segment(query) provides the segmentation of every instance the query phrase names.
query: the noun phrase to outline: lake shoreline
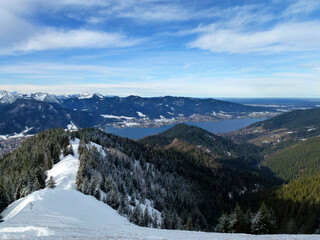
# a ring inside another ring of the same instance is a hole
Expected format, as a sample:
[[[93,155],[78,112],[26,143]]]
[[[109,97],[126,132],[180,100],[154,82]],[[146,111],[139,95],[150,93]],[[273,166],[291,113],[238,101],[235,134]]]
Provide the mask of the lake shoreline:
[[[267,118],[240,118],[234,119],[209,121],[195,122],[187,121],[182,123],[196,126],[204,129],[210,132],[218,134],[218,133],[222,133],[234,131],[240,129],[256,122],[262,121]],[[177,124],[178,124],[183,122],[177,123],[173,123],[158,127],[143,127],[139,126],[131,127],[123,127],[109,126],[104,128],[105,132],[114,134],[122,137],[126,137],[134,139],[138,139],[165,131]]]

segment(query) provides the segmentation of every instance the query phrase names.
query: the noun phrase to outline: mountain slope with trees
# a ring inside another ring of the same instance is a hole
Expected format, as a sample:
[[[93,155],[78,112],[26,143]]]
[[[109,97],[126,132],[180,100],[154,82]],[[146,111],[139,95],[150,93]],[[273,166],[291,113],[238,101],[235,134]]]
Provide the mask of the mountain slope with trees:
[[[98,115],[89,114],[89,113],[71,110],[62,108],[59,104],[32,100],[18,99],[14,103],[4,106],[0,111],[0,135],[19,133],[23,131],[27,128],[31,128],[28,133],[36,133],[48,129],[61,127],[66,128],[68,124],[74,123],[76,126],[81,127],[93,126],[106,120]]]
[[[320,201],[319,195],[320,189],[320,176],[319,174],[315,176],[302,177],[293,180],[274,191],[268,199],[267,204],[277,213],[278,219],[278,224],[279,232],[292,234],[301,233],[306,234],[315,233],[319,233],[319,223],[320,209],[319,205]]]
[[[286,113],[252,125],[233,133],[224,134],[224,135],[238,142],[247,141],[261,146],[263,156],[265,157],[261,164],[267,167],[278,177],[288,182],[280,187],[276,188],[265,196],[266,205],[274,211],[278,219],[277,227],[279,233],[319,233],[319,218],[320,214],[319,201],[319,194],[320,190],[319,181],[320,167],[319,169],[320,157],[320,153],[319,149],[320,143],[320,107],[315,109],[299,110]]]
[[[270,150],[279,148],[283,148],[287,146],[295,143],[302,139],[304,139],[320,135],[320,108],[312,108],[314,109],[297,110],[286,113],[281,114],[263,121],[252,124],[249,126],[239,130],[233,132],[222,134],[225,137],[237,142],[249,142],[259,146],[268,147]]]
[[[63,101],[63,106],[70,109],[74,109],[85,110],[97,114],[106,114],[118,116],[137,117],[135,118],[146,117],[153,119],[160,119],[162,117],[170,119],[174,117],[189,117],[192,115],[209,115],[213,117],[219,117],[219,113],[223,117],[223,114],[229,114],[231,117],[235,115],[247,115],[254,112],[276,112],[276,110],[271,108],[247,106],[245,105],[213,99],[205,99],[182,97],[175,97],[171,96],[147,98],[136,96],[130,96],[122,98],[120,97],[104,97],[96,94],[89,98],[70,98]],[[146,116],[139,115],[139,112]]]
[[[187,229],[191,227],[191,229],[213,230],[214,224],[222,212],[234,207],[236,203],[240,202],[247,207],[255,197],[259,195],[261,191],[266,189],[275,184],[274,179],[269,179],[247,171],[238,170],[218,162],[211,155],[201,152],[196,153],[173,147],[165,148],[155,147],[131,140],[104,133],[96,129],[84,129],[77,132],[77,137],[82,139],[81,146],[90,141],[102,145],[104,149],[104,153],[92,148],[81,147],[80,153],[80,168],[77,182],[78,189],[87,194],[93,195],[100,199],[99,190],[111,194],[104,201],[125,214],[130,214],[127,201],[134,203],[133,198],[142,203],[152,201],[152,207],[163,213],[163,219],[162,227],[166,228]],[[107,179],[100,176],[109,176]],[[188,145],[192,148],[195,146]]]
[[[262,163],[265,166],[269,168],[279,177],[285,180],[291,180],[297,178],[301,176],[312,176],[316,175],[320,173],[320,137],[315,137],[302,141],[301,141],[293,145],[289,146],[278,152],[267,157]]]
[[[52,168],[52,165],[59,162],[61,152],[68,153],[68,148],[69,142],[68,133],[61,129],[56,129],[52,130],[48,130],[30,138],[23,143],[21,147],[16,150],[12,153],[0,159],[0,211],[10,203],[25,196],[34,191],[41,189],[45,187],[46,171]]]
[[[211,158],[229,166],[239,169],[262,172],[268,172],[267,169],[261,169],[259,165],[260,162],[263,158],[261,154],[262,149],[259,147],[249,143],[244,143],[238,144],[228,139],[216,135],[198,127],[184,124],[178,124],[168,130],[158,134],[141,139],[140,142],[154,146],[164,147],[169,145],[176,139],[194,146],[205,153],[211,155]]]

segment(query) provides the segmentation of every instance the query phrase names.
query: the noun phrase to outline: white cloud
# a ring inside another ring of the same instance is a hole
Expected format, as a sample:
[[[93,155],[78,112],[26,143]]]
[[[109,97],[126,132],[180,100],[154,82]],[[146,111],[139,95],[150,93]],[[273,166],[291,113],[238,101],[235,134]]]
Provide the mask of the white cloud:
[[[1,5],[0,14],[0,46],[2,45],[3,46],[9,44],[27,36],[36,29],[36,28],[22,17],[25,13],[27,10],[22,7],[20,8],[12,6],[12,4],[5,3]],[[12,1],[7,1],[10,2]]]
[[[190,47],[197,48],[214,52],[243,53],[241,54],[256,52],[262,52],[267,53],[287,51],[301,51],[320,50],[320,22],[316,21],[309,21],[311,22],[294,23],[296,22],[280,24],[268,30],[263,30],[254,32],[248,31],[239,31],[235,29],[217,29],[213,28],[212,31],[205,32],[194,41],[189,44]]]
[[[79,29],[81,30],[72,30],[66,31],[54,29],[46,29],[48,30],[43,30],[36,34],[31,36],[24,40],[9,48],[2,49],[1,53],[15,53],[36,51],[57,49],[74,48],[98,48],[121,47],[127,47],[135,45],[141,42],[141,39],[132,39],[125,36],[121,34],[115,33],[110,33],[98,31],[94,31]]]
[[[111,3],[101,0],[61,0],[45,2],[40,0],[12,0],[10,1],[0,0],[1,7],[0,12],[0,54],[4,55],[9,54],[17,54],[27,52],[56,49],[77,48],[101,48],[128,47],[140,43],[142,39],[131,38],[122,33],[101,31],[95,29],[93,30],[87,28],[68,29],[46,26],[34,20],[34,16],[38,13],[45,13],[50,14],[59,12],[58,8],[65,8],[76,5],[85,11],[87,6],[106,7]],[[97,22],[100,20],[91,16],[86,19],[92,22]],[[75,9],[73,12],[77,12]]]
[[[298,14],[307,14],[316,10],[319,10],[320,6],[320,1],[312,0],[298,0],[298,1],[294,3],[287,8],[284,13],[285,16],[290,16]]]
[[[68,79],[71,75],[78,78],[85,77],[89,75],[97,77],[98,76],[107,76],[112,78],[116,78],[118,77],[126,79],[130,77],[145,74],[136,69],[132,68],[120,67],[110,67],[106,66],[85,64],[83,65],[60,63],[51,63],[27,62],[22,63],[18,63],[11,65],[0,65],[0,74],[7,75],[22,75],[25,77],[27,76],[31,78],[41,78],[42,76],[46,76],[42,79],[51,78],[55,79],[59,76],[63,76]]]

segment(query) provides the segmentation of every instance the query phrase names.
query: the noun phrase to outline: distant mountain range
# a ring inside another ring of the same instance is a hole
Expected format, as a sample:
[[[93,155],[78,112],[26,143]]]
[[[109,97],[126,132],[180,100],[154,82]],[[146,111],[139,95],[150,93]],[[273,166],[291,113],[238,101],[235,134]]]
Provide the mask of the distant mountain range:
[[[251,106],[213,99],[206,99],[168,96],[162,97],[145,98],[137,96],[120,97],[112,96],[104,96],[97,93],[93,94],[89,93],[70,95],[56,95],[40,92],[29,94],[23,94],[15,92],[0,91],[0,135],[18,133],[28,128],[32,129],[33,133],[54,127],[61,127],[65,128],[71,122],[79,127],[95,126],[102,127],[109,125],[120,127],[138,127],[136,126],[158,127],[164,125],[189,121],[215,121],[224,119],[243,118],[265,118],[276,115],[280,112],[274,108]]]
[[[69,124],[73,124],[79,127],[84,127],[93,126],[101,123],[106,120],[99,115],[90,114],[86,112],[72,110],[64,108],[59,104],[55,103],[25,99],[18,98],[14,103],[3,106],[0,111],[0,135],[10,135],[15,133],[19,133],[28,129],[27,134],[37,133],[46,129],[62,127],[66,129]]]

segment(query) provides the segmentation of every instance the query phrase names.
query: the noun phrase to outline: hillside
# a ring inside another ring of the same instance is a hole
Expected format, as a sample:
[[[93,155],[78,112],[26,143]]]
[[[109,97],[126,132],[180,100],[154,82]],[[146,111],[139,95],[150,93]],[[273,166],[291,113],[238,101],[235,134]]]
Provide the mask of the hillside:
[[[249,199],[258,194],[263,190],[275,184],[274,179],[269,179],[250,172],[245,172],[232,168],[227,165],[221,165],[210,155],[196,155],[192,152],[188,152],[173,148],[170,149],[156,148],[142,144],[132,140],[122,138],[107,134],[95,129],[85,129],[79,131],[77,137],[81,136],[88,141],[96,142],[109,149],[115,149],[106,153],[107,159],[107,163],[104,157],[98,154],[94,149],[88,152],[83,153],[88,159],[79,172],[81,177],[80,185],[85,182],[90,180],[92,176],[92,172],[98,172],[103,175],[113,175],[110,181],[115,183],[114,189],[126,189],[119,193],[120,197],[128,192],[132,192],[144,201],[145,198],[155,202],[154,206],[157,210],[176,214],[175,218],[181,223],[177,225],[168,225],[168,228],[184,228],[190,216],[193,224],[192,229],[206,229],[210,230],[222,211],[234,207],[236,203],[243,199]],[[137,164],[136,160],[140,161],[134,175],[130,174],[134,168],[132,164]],[[175,192],[175,195],[168,194],[163,195],[160,190],[162,188],[166,189],[166,193]],[[98,185],[104,191],[108,191],[103,183]],[[88,193],[87,187],[79,186],[83,192]],[[150,178],[150,166],[155,174]],[[242,201],[245,206],[249,205],[249,201]],[[90,190],[89,192],[94,195],[94,191]]]
[[[320,108],[315,109],[299,110],[283,114],[258,123],[253,124],[241,130],[223,135],[238,142],[246,141],[261,146],[263,150],[264,158],[262,165],[268,168],[278,177],[288,182],[288,184],[283,184],[280,188],[276,189],[265,196],[267,205],[273,209],[278,215],[278,228],[281,233],[313,233],[318,231],[320,210],[318,206],[319,200],[319,173],[320,153],[319,148],[320,144],[319,131]]]
[[[210,155],[214,159],[233,167],[245,169],[258,170],[257,166],[262,159],[262,156],[260,155],[261,149],[258,147],[251,144],[245,143],[237,144],[228,139],[216,135],[198,127],[184,124],[178,124],[168,130],[158,134],[144,138],[138,141],[142,143],[147,144],[154,146],[160,146],[164,147],[171,144],[175,139],[185,142],[194,146],[206,153]]]
[[[276,110],[270,108],[246,106],[245,105],[213,99],[205,99],[169,96],[161,97],[145,98],[137,96],[130,96],[122,98],[120,97],[102,97],[99,95],[94,95],[90,98],[71,98],[67,99],[63,102],[63,106],[70,108],[87,109],[87,111],[99,114],[106,114],[118,116],[123,116],[140,118],[147,117],[151,119],[160,119],[162,115],[165,118],[179,117],[180,116],[188,117],[192,115],[209,115],[219,117],[223,117],[224,112],[226,115],[230,114],[246,114],[254,112],[275,112]]]
[[[98,115],[89,114],[89,113],[66,109],[55,103],[51,103],[42,101],[18,99],[13,103],[5,106],[0,109],[0,135],[19,133],[23,131],[27,128],[30,129],[27,134],[33,133],[37,133],[47,129],[56,128],[60,127],[65,128],[72,122],[79,127],[93,126],[106,120]]]
[[[148,204],[151,209],[162,214],[161,227],[171,229],[187,229],[212,231],[221,212],[234,208],[237,203],[241,203],[245,207],[255,203],[255,197],[275,184],[274,179],[269,179],[258,174],[228,166],[219,162],[208,153],[190,151],[174,146],[163,148],[152,147],[132,140],[115,136],[96,129],[83,129],[73,133],[65,132],[61,129],[44,132],[29,139],[17,150],[0,161],[1,167],[2,188],[1,195],[2,207],[11,202],[44,187],[45,171],[58,161],[57,157],[62,150],[66,154],[73,151],[68,147],[69,138],[74,139],[75,135],[80,141],[79,151],[80,167],[77,177],[77,189],[86,194],[92,195],[108,204],[135,223],[144,226],[149,223],[142,222],[139,214],[133,215],[135,211],[141,213],[143,204]],[[150,223],[156,218],[160,219],[160,217],[150,216]],[[103,148],[98,148],[89,142],[101,145]],[[198,146],[190,145],[191,150]]]
[[[234,132],[227,133],[221,135],[239,143],[244,141],[252,143],[256,145],[261,146],[272,148],[283,148],[283,146],[290,145],[300,140],[320,135],[320,108],[312,108],[314,109],[297,110],[279,115],[260,122],[255,123],[249,126]]]
[[[25,196],[34,191],[45,187],[46,171],[51,169],[52,165],[59,161],[60,152],[64,149],[65,153],[69,143],[68,136],[66,132],[62,129],[54,129],[39,134],[30,138],[23,143],[22,146],[4,158],[0,159],[0,190],[2,194],[0,196],[0,211],[10,203],[20,198]]]
[[[283,179],[287,180],[291,180],[298,177],[303,176],[312,176],[316,175],[320,173],[320,137],[314,137],[304,141],[302,141],[293,145],[289,146],[265,159],[262,163],[263,165],[268,167],[278,176]]]
[[[95,199],[94,197],[85,195],[75,189],[77,172],[80,162],[78,158],[78,150],[79,139],[70,142],[74,152],[74,156],[70,155],[61,158],[59,163],[55,164],[51,170],[47,172],[47,176],[52,176],[57,186],[53,189],[43,189],[32,193],[10,205],[2,214],[6,220],[0,224],[0,239],[7,239],[15,240],[28,239],[62,239],[66,240],[77,239],[136,239],[140,240],[144,239],[155,240],[160,238],[163,239],[174,240],[178,239],[191,240],[197,239],[202,240],[216,239],[227,240],[245,240],[249,239],[266,240],[284,240],[288,239],[299,240],[309,240],[318,239],[317,235],[310,235],[306,236],[300,235],[275,235],[257,236],[242,234],[231,234],[209,233],[194,231],[178,231],[137,227],[130,223],[109,206]]]
[[[319,229],[319,221],[320,209],[319,205],[320,199],[319,200],[320,184],[320,177],[319,172],[316,176],[302,177],[291,181],[287,184],[278,189],[269,197],[267,202],[269,206],[273,208],[276,213],[277,211],[279,221],[278,223],[280,232],[285,233],[313,233]]]

